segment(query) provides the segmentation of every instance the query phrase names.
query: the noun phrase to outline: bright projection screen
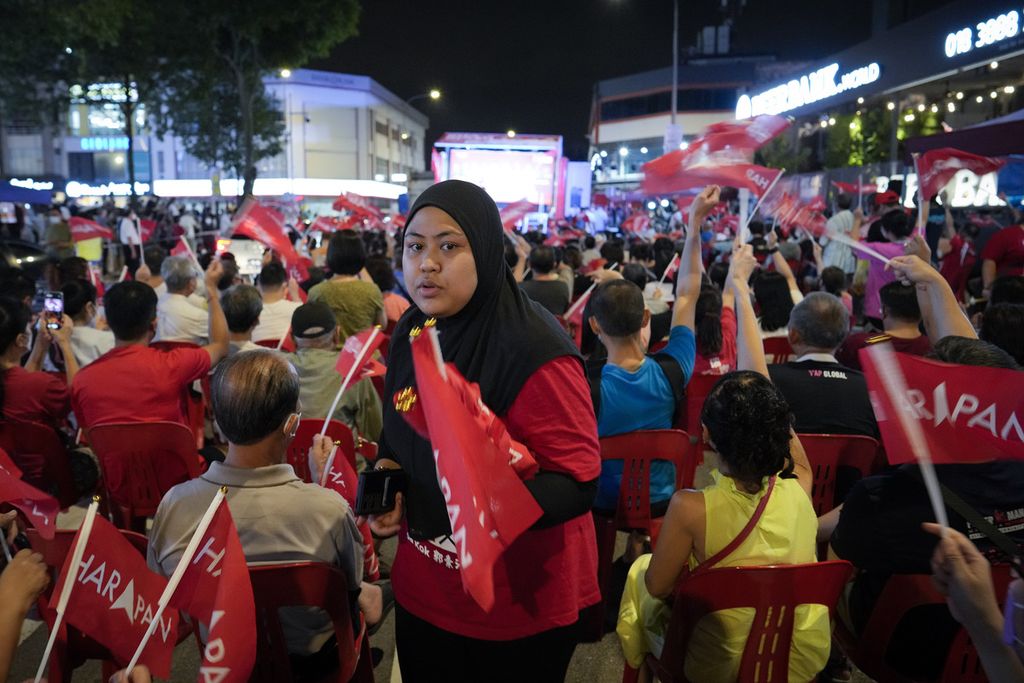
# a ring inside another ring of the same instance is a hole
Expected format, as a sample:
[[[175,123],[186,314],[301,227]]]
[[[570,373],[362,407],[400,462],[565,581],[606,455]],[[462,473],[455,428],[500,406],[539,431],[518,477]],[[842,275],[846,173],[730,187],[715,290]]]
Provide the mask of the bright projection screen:
[[[555,158],[552,153],[536,152],[461,149],[450,149],[448,178],[470,181],[484,188],[497,203],[507,203],[526,199],[535,204],[548,206],[552,205],[555,180]]]

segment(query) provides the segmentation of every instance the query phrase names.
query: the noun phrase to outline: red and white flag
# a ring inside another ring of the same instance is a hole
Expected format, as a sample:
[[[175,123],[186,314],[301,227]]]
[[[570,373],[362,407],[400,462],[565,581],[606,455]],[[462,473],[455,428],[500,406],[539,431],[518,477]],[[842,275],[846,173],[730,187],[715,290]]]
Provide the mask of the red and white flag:
[[[904,411],[918,421],[923,431],[927,450],[936,464],[984,462],[994,460],[1024,460],[1024,377],[1017,371],[996,368],[947,364],[908,354],[894,353],[895,359],[905,379],[906,395],[898,401],[891,400],[886,391],[881,370],[867,349],[861,349],[860,358],[867,381],[871,400],[889,461],[898,464],[915,461],[914,451],[905,431],[901,428],[897,411]]]
[[[22,472],[9,458],[6,454],[0,451],[4,455],[0,460],[0,503],[7,503],[23,512],[31,525],[46,539],[53,539],[55,532],[57,515],[60,509],[60,504],[55,498],[41,491],[20,479]]]
[[[140,219],[139,224],[140,238],[143,243],[150,241],[156,232],[157,225],[156,221],[149,219]]]
[[[383,213],[371,204],[367,198],[355,193],[345,192],[338,197],[332,205],[335,211],[347,210],[367,217],[379,219],[383,217]]]
[[[643,191],[648,194],[669,194],[714,184],[748,189],[755,197],[761,197],[771,189],[784,172],[780,169],[773,169],[745,162],[720,163],[715,160],[707,160],[694,164],[689,164],[685,154],[689,150],[676,150],[644,165]]]
[[[344,378],[329,409],[320,434],[325,435],[331,419],[344,392],[355,378],[362,375],[375,350],[383,343],[383,336],[379,327],[373,327],[358,333],[347,338],[336,362],[336,371]]]
[[[542,515],[541,509],[509,463],[507,454],[503,455],[464,404],[454,388],[449,383],[458,373],[453,365],[440,366],[440,351],[436,344],[436,330],[429,328],[411,343],[418,393],[435,458],[438,480],[445,500],[452,531],[451,538],[456,547],[463,588],[485,612],[494,606],[494,565],[500,554]]]
[[[752,157],[754,152],[783,132],[791,125],[792,120],[786,117],[775,115],[760,115],[749,119],[738,121],[726,121],[715,123],[707,127],[702,135],[691,142],[690,146],[704,147],[707,153],[729,148],[739,150]]]
[[[113,231],[97,222],[80,217],[76,216],[70,218],[69,223],[71,230],[73,241],[77,242],[94,238],[113,239]]]
[[[622,222],[621,226],[622,232],[635,233],[639,233],[647,230],[650,225],[650,218],[644,213],[634,213]]]
[[[109,522],[101,516],[95,516],[83,548],[80,562],[74,575],[64,614],[68,622],[109,649],[119,663],[123,664],[131,659],[136,647],[156,617],[158,600],[167,583],[166,579],[150,571],[142,554]],[[165,678],[169,676],[172,656],[177,638],[178,614],[174,609],[160,616],[154,634],[139,660],[148,666],[155,676]],[[70,575],[75,552],[68,555],[53,590],[53,596],[61,596]],[[84,524],[76,536],[73,548],[79,544],[86,528]]]
[[[245,556],[228,505],[222,502],[218,507],[176,589],[170,599],[169,604],[186,612],[209,628],[199,672],[199,680],[207,683],[246,682],[255,662],[256,646],[256,623],[254,599]]]
[[[865,184],[848,183],[837,181],[832,181],[832,185],[838,189],[841,192],[852,195],[875,194],[878,190],[877,185],[869,183]]]
[[[311,230],[317,230],[323,232],[334,232],[341,229],[341,220],[337,218],[326,216],[317,216],[311,224],[309,228]]]
[[[358,477],[352,464],[346,455],[338,456],[339,446],[335,445],[324,467],[324,472],[320,480],[321,486],[335,491],[345,499],[351,509],[355,509],[357,497]],[[361,534],[364,547],[364,579],[371,582],[380,579],[379,560],[374,548],[374,542],[368,521],[358,525]]]
[[[524,198],[518,201],[508,204],[500,210],[499,214],[501,219],[503,228],[507,232],[512,232],[518,222],[522,220],[526,215],[536,210],[537,206]]]
[[[680,253],[675,253],[666,268],[659,282],[659,284],[663,283],[668,280],[672,280],[679,268],[681,257]]]
[[[385,377],[388,368],[382,363],[379,362],[372,358],[369,358],[363,365],[362,369],[359,374],[360,379],[364,379],[376,377]]]
[[[285,225],[283,216],[277,211],[263,206],[255,199],[248,199],[243,205],[235,216],[232,233],[247,236],[259,242],[279,255],[288,267],[298,265],[299,257],[290,240]]]
[[[919,186],[924,199],[929,200],[937,195],[959,170],[968,170],[979,176],[1000,170],[1006,163],[1005,159],[981,156],[953,148],[941,148],[927,151],[916,159]]]

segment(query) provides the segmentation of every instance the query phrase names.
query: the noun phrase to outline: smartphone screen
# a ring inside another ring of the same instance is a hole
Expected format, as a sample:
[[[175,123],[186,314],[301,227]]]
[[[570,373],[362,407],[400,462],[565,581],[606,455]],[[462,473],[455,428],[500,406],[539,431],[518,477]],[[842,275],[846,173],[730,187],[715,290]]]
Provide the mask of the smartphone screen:
[[[47,292],[44,299],[43,315],[47,327],[52,330],[60,329],[64,307],[63,292]]]

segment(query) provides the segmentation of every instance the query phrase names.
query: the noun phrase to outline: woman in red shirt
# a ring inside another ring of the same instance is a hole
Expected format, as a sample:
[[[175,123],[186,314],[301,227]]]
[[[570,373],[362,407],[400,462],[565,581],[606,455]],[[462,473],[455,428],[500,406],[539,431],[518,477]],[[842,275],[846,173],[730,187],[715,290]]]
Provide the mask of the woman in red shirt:
[[[507,548],[494,567],[495,605],[487,613],[463,590],[451,528],[429,441],[417,435],[387,400],[379,467],[402,467],[409,477],[408,493],[392,512],[369,519],[378,536],[400,535],[392,576],[397,606],[396,636],[405,681],[562,681],[578,639],[576,626],[580,610],[597,602],[596,548],[590,512],[600,468],[597,432],[581,358],[555,319],[522,294],[504,260],[503,231],[497,207],[482,188],[454,179],[434,185],[421,194],[409,215],[404,237],[403,275],[414,304],[400,320],[392,338],[386,382],[386,396],[416,383],[408,338],[410,329],[436,317],[443,359],[454,364],[467,379],[479,384],[484,403],[503,421],[513,439],[528,447],[541,470],[524,484],[543,510],[542,518]]]

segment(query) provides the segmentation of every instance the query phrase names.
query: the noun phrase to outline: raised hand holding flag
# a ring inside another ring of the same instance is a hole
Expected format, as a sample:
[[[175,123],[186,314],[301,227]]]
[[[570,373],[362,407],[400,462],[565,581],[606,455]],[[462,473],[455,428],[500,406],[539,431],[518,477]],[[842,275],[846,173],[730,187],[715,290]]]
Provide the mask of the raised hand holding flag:
[[[53,539],[55,532],[57,515],[61,506],[57,500],[20,479],[21,472],[1,450],[3,456],[0,460],[0,503],[7,503],[23,512],[31,525],[36,528],[44,539]]]
[[[346,341],[336,363],[336,371],[344,377],[329,410],[320,434],[325,435],[331,419],[344,392],[351,382],[356,373],[361,373],[365,365],[371,358],[373,351],[377,349],[383,341],[380,325],[348,337]]]
[[[928,151],[915,158],[915,164],[918,170],[918,184],[922,200],[929,200],[934,198],[959,170],[968,170],[979,176],[999,170],[1007,163],[1005,159],[981,156],[953,148],[941,148]]]

